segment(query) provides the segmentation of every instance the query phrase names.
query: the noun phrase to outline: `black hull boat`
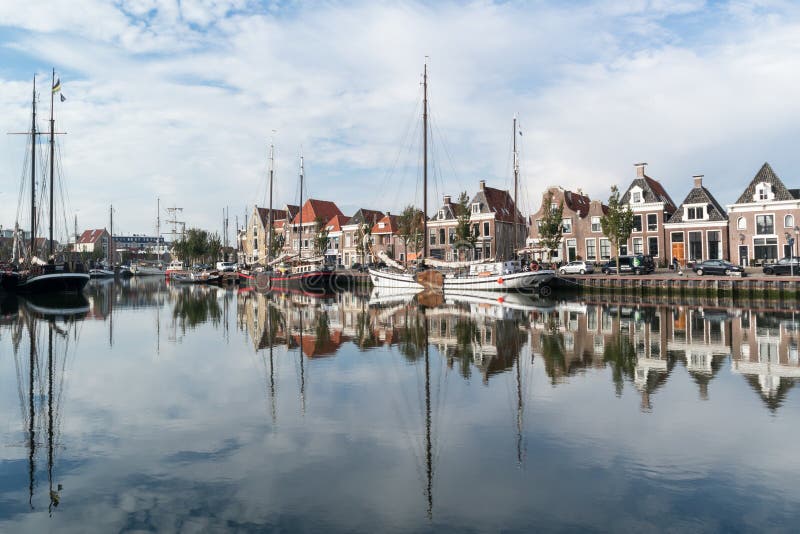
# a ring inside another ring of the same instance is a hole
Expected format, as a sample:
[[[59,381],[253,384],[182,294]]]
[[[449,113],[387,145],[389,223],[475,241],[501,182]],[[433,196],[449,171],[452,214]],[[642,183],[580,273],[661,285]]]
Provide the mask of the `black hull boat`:
[[[326,270],[313,270],[311,271],[296,273],[273,273],[270,280],[272,287],[280,289],[292,289],[299,290],[304,293],[321,294],[329,294],[335,289],[335,272]]]
[[[91,278],[85,273],[66,272],[60,271],[49,272],[45,271],[40,273],[4,273],[2,281],[3,288],[9,293],[20,294],[74,293],[81,292]]]

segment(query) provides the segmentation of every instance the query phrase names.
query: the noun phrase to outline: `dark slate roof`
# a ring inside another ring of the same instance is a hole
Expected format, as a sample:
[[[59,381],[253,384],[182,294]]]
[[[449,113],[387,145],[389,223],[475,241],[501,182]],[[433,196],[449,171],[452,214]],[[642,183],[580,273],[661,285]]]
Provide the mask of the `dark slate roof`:
[[[378,221],[384,218],[384,213],[377,210],[364,209],[360,209],[347,221],[347,225],[368,223],[370,227]]]
[[[791,200],[799,197],[794,195],[786,187],[768,163],[765,162],[739,198],[735,204],[755,203],[754,198],[756,185],[763,182],[770,184],[776,201]]]
[[[679,207],[668,220],[667,223],[677,223],[684,222],[683,217],[684,213],[683,206],[689,204],[702,204],[706,205],[708,216],[708,221],[726,221],[728,218],[726,212],[714,197],[705,187],[701,186],[692,189]]]
[[[588,196],[566,190],[564,193],[565,205],[574,212],[578,213],[581,218],[585,217],[588,213],[591,201]]]
[[[675,210],[675,204],[661,184],[656,180],[645,175],[644,177],[637,177],[632,182],[621,199],[621,203],[626,204],[630,203],[630,192],[633,187],[638,186],[642,189],[645,203],[664,202],[666,211],[670,212]]]
[[[441,205],[429,218],[430,221],[439,220],[451,220],[457,218],[458,209],[458,205],[452,202],[448,202]],[[444,211],[444,219],[439,219],[439,211]]]
[[[268,208],[256,207],[260,222],[262,227],[266,228],[268,225],[268,215],[270,210]],[[278,220],[285,220],[287,217],[287,210],[272,209],[273,215],[272,219],[273,223]]]
[[[800,189],[789,189],[789,191],[793,198],[798,199],[800,199]]]
[[[516,214],[517,221],[521,224],[525,224],[525,219],[515,207],[513,199],[508,191],[493,188],[486,186],[475,195],[470,204],[480,202],[480,213],[495,213],[495,220],[506,222],[513,222]]]

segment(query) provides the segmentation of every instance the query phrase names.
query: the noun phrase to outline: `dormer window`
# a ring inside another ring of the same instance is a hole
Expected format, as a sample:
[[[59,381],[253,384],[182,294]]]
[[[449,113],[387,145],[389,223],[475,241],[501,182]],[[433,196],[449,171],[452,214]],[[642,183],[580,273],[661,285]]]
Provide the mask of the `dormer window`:
[[[640,203],[641,201],[641,192],[637,191],[632,193],[632,202],[635,203]]]
[[[704,206],[697,206],[693,207],[686,207],[686,220],[700,220],[705,219],[705,210]]]
[[[385,223],[381,222],[378,225],[379,228],[381,229],[385,228]]]
[[[439,210],[438,214],[438,218],[441,220],[445,219],[445,214],[444,210]]]
[[[480,212],[480,203],[473,203],[472,206],[472,213],[475,214],[479,214]]]
[[[755,192],[753,197],[754,201],[766,201],[774,199],[774,194],[772,190],[771,184],[764,182],[758,183],[755,188]]]

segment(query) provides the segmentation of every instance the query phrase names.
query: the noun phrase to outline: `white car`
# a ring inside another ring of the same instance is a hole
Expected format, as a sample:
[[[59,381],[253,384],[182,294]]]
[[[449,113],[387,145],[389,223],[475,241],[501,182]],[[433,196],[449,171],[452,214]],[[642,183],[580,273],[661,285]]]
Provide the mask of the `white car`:
[[[216,269],[221,272],[232,272],[236,271],[237,266],[237,262],[216,262]]]
[[[592,264],[581,261],[573,261],[559,268],[559,274],[579,274],[594,273],[594,267]]]

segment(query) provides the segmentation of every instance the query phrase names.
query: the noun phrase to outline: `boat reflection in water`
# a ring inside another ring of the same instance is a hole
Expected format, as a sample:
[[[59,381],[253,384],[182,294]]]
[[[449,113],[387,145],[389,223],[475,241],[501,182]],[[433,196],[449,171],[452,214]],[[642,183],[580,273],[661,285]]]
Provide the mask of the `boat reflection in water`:
[[[47,484],[46,498],[48,513],[52,514],[61,502],[62,484],[56,482],[58,477],[56,467],[60,433],[65,371],[69,359],[75,352],[76,326],[90,311],[89,300],[80,294],[67,294],[32,295],[28,297],[8,296],[2,303],[3,309],[17,309],[11,326],[13,354],[19,393],[22,424],[28,455],[28,504],[31,509],[39,508],[40,496],[36,492],[40,485],[36,478],[42,474],[38,464],[45,457]]]

